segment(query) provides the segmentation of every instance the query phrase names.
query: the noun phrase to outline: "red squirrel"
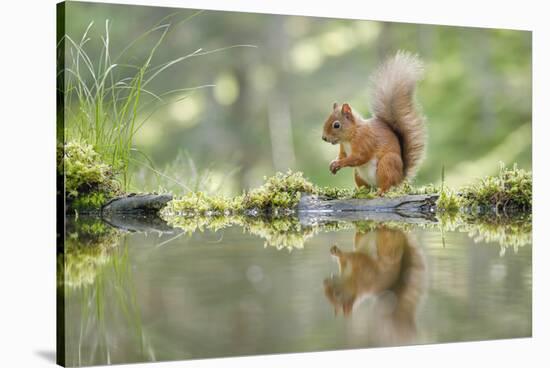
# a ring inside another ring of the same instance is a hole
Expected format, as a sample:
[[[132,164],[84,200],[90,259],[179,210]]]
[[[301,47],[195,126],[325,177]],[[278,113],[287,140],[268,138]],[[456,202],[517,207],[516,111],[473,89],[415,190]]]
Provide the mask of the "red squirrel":
[[[386,60],[373,75],[371,79],[371,109],[373,116],[367,120],[363,118],[346,103],[341,105],[334,103],[332,112],[324,124],[322,139],[333,144],[340,144],[340,150],[337,158],[330,163],[330,170],[334,175],[343,167],[353,167],[356,187],[378,187],[378,194],[382,195],[390,188],[399,184],[407,178],[413,177],[419,164],[423,158],[427,139],[424,116],[419,112],[414,100],[415,85],[423,76],[423,65],[418,57],[407,52],[399,51],[396,55]]]

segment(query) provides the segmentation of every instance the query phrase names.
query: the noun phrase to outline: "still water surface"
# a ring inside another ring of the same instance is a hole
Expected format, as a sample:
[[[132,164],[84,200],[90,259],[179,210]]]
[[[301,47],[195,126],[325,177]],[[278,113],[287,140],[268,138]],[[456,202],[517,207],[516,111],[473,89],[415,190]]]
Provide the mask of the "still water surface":
[[[320,233],[307,240],[303,249],[279,249],[264,245],[264,240],[243,232],[237,225],[215,233],[207,231],[184,234],[127,233],[117,237],[109,250],[93,265],[91,275],[79,275],[80,281],[64,287],[65,301],[66,365],[75,366],[312,351],[523,337],[531,336],[531,244],[503,250],[498,243],[476,242],[464,232],[446,232],[414,228],[410,231],[390,230],[383,227],[373,231],[346,230]]]

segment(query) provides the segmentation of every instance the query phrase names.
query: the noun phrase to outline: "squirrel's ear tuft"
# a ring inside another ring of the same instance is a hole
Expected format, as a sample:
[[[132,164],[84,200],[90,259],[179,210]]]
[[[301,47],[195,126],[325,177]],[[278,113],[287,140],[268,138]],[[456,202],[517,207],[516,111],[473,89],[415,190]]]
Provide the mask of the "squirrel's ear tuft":
[[[342,114],[351,114],[351,108],[349,104],[348,103],[344,103],[342,106],[342,111],[341,109]]]
[[[341,113],[347,118],[352,121],[354,120],[353,117],[352,111],[350,106],[348,103],[344,103],[342,106]]]
[[[333,110],[336,110],[338,106],[338,104],[339,103],[335,102],[333,104]]]

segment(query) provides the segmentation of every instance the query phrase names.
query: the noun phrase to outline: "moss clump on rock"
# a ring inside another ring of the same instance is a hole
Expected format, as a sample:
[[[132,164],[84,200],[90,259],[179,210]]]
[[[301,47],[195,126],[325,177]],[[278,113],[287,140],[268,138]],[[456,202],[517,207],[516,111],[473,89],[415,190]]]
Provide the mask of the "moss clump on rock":
[[[289,171],[285,173],[278,173],[273,177],[264,179],[267,181],[261,186],[234,198],[228,198],[216,195],[210,196],[202,192],[191,192],[171,201],[162,211],[165,217],[177,215],[182,216],[202,216],[233,215],[245,213],[249,214],[272,213],[293,209],[299,202],[301,193],[309,193],[313,194],[318,192],[318,188],[304,178],[302,173]]]
[[[300,199],[301,193],[314,193],[319,189],[305,178],[301,172],[293,172],[289,170],[286,174],[278,172],[275,176],[268,178],[264,178],[266,182],[260,187],[252,190],[240,197],[241,207],[244,209],[273,210],[280,209],[290,209],[296,207]]]
[[[377,193],[379,191],[375,188],[371,187],[368,188],[364,187],[352,189],[342,188],[320,187],[315,187],[312,193],[330,199],[373,199],[379,197]],[[439,193],[439,189],[433,185],[422,186],[418,187],[412,185],[409,181],[406,181],[401,184],[392,188],[384,194],[384,198],[394,198],[409,195],[434,194]]]
[[[69,207],[80,211],[99,209],[105,202],[121,193],[120,185],[115,178],[115,174],[112,167],[102,161],[99,154],[95,151],[91,145],[76,141],[72,141],[66,143],[62,152],[62,162],[60,161],[59,171],[64,170],[65,182],[65,193]]]
[[[446,188],[441,191],[439,199],[437,203],[437,207],[440,212],[445,212],[451,216],[460,212],[462,215],[471,216],[507,216],[519,213],[527,213],[531,211],[532,205],[532,173],[518,168],[515,166],[511,169],[501,166],[498,174],[494,176],[488,176],[481,179],[476,183],[464,186],[456,191]]]
[[[466,206],[473,209],[482,211],[493,208],[496,213],[514,211],[526,212],[531,210],[532,204],[532,173],[518,168],[515,165],[511,170],[501,166],[500,170],[498,175],[485,177],[475,184],[463,187],[460,191],[460,199],[462,206]]]
[[[353,198],[357,190],[348,189],[348,188],[325,187],[318,187],[314,192],[314,194],[324,197],[328,199],[342,199]]]
[[[209,216],[228,215],[237,212],[241,206],[241,201],[239,197],[232,199],[221,196],[210,196],[202,192],[190,192],[182,196],[169,202],[160,212],[166,217],[175,216],[191,217],[194,216]]]

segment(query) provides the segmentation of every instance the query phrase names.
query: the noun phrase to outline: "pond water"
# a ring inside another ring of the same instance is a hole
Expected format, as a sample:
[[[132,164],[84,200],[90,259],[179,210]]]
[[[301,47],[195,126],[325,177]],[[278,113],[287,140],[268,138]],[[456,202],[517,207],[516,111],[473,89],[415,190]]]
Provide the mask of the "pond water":
[[[308,238],[302,248],[278,248],[265,243],[264,239],[246,232],[237,224],[218,231],[125,233],[105,229],[102,223],[86,223],[84,230],[67,230],[68,246],[66,258],[65,286],[60,288],[65,300],[66,365],[75,366],[313,351],[524,337],[531,336],[532,323],[531,310],[532,280],[531,243],[513,247],[494,241],[485,241],[472,233],[412,227],[402,230],[379,226],[366,230],[352,225],[338,231],[321,231]]]

